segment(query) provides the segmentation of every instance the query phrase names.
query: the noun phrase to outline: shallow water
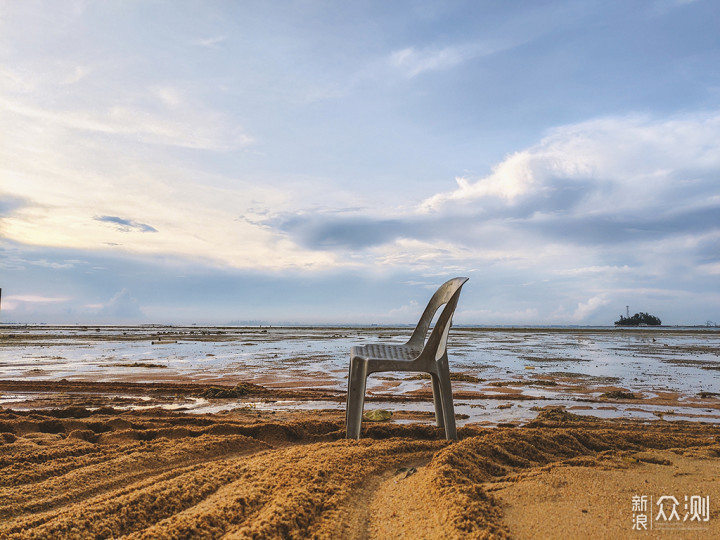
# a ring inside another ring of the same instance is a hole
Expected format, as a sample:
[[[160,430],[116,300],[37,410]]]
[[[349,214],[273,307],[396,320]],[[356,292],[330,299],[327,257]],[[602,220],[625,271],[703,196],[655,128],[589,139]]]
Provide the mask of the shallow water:
[[[719,329],[511,328],[494,329],[457,327],[452,330],[448,347],[452,371],[478,378],[479,382],[454,381],[453,391],[469,398],[456,398],[458,414],[469,416],[465,421],[516,422],[533,418],[537,407],[558,404],[582,415],[687,418],[720,422],[720,333]],[[323,389],[340,393],[345,391],[350,346],[377,341],[404,343],[413,328],[343,327],[298,328],[282,327],[257,328],[143,327],[29,327],[3,326],[0,330],[0,380],[63,380],[156,382],[175,381],[233,384],[242,380],[272,387]],[[411,379],[412,374],[383,373],[368,378],[368,397],[399,396],[429,387],[429,381]],[[430,402],[382,403],[384,409],[433,411]],[[637,394],[638,400],[606,403],[600,396],[612,389]],[[233,405],[201,402],[189,403],[189,410],[206,410]],[[19,403],[19,394],[0,395],[0,404]],[[671,409],[652,399],[673,397],[676,406]],[[263,406],[312,407],[309,403],[258,405]],[[325,402],[324,408],[336,406]]]

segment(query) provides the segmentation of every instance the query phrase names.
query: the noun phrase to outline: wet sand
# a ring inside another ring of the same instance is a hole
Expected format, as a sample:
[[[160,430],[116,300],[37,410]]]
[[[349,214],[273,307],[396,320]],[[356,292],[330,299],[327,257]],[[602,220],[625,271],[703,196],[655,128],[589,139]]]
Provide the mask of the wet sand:
[[[154,408],[142,411],[76,406],[20,411],[0,409],[0,538],[503,538],[632,538],[632,496],[707,496],[711,502],[707,521],[693,523],[698,530],[665,530],[663,537],[716,539],[720,524],[720,431],[714,426],[697,422],[606,420],[576,416],[554,408],[540,411],[536,419],[521,428],[462,427],[459,442],[445,442],[439,429],[426,424],[366,423],[361,441],[344,441],[343,417],[338,411],[280,412],[241,408],[216,414],[191,414]]]
[[[275,400],[256,395],[239,396],[246,406],[271,409],[343,408],[350,346],[374,341],[404,342],[412,329],[405,327],[290,328],[138,326],[134,327],[36,326],[0,326],[0,406],[22,408],[52,402],[52,382],[62,386],[80,381],[107,384],[98,391],[117,405],[142,406],[138,397],[123,393],[134,384],[177,385],[211,385],[225,388],[251,383],[286,394]],[[558,405],[582,415],[613,418],[720,421],[720,329],[708,328],[458,328],[454,328],[450,336],[451,372],[459,424],[520,425],[535,418],[537,409]],[[368,378],[368,400],[401,415],[423,413],[431,422],[432,409],[429,380],[409,374],[376,374]],[[221,402],[188,392],[180,392],[182,400],[155,392],[143,406],[155,404],[197,412],[214,412],[239,406],[239,402]]]

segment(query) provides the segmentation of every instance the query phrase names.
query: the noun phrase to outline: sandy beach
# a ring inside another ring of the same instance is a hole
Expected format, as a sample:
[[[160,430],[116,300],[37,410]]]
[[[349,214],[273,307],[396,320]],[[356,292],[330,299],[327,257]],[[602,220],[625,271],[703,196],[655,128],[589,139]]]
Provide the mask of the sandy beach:
[[[160,334],[156,330],[134,335],[89,329],[70,337],[54,328],[3,335],[0,385],[0,538],[716,538],[720,529],[720,407],[714,381],[716,334],[688,343],[686,334],[620,335],[577,333],[480,333],[497,338],[496,351],[525,355],[521,369],[509,369],[501,356],[493,365],[470,331],[454,345],[462,352],[454,384],[460,441],[448,442],[433,424],[429,388],[422,378],[378,380],[369,392],[365,410],[384,408],[394,413],[388,422],[365,422],[361,441],[345,441],[342,378],[328,375],[321,384],[291,384],[248,368],[243,372],[216,360],[233,342],[250,349],[274,346],[257,354],[266,362],[280,347],[302,352],[276,359],[303,381],[312,380],[314,363],[334,339],[344,348],[346,332],[326,331],[309,353],[306,341],[289,343],[260,330],[214,335]],[[575,344],[597,351],[603,338],[619,359],[615,379],[602,374],[600,359],[591,365]],[[184,359],[161,359],[166,350],[189,350],[205,364],[205,380],[197,380],[191,368],[176,368]],[[633,383],[632,360],[642,350],[650,351],[641,368],[657,379],[654,388]],[[703,390],[683,391],[689,377],[705,378]],[[555,344],[544,357],[537,340],[550,340]],[[97,358],[98,347],[116,351],[112,358]],[[662,380],[666,364],[681,374]],[[533,357],[518,348],[526,342],[537,351]],[[368,337],[403,335],[382,329]],[[484,368],[472,354],[482,351]],[[561,373],[558,364],[571,364]]]

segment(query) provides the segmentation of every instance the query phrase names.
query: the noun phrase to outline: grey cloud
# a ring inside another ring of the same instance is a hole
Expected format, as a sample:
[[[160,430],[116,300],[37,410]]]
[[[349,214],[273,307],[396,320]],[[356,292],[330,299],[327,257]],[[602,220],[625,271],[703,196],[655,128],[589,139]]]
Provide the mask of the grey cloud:
[[[715,237],[706,239],[699,242],[695,249],[695,253],[699,263],[704,264],[714,263],[720,261],[720,238]]]
[[[354,250],[367,248],[393,242],[399,238],[405,238],[425,240],[438,238],[446,240],[473,241],[473,232],[484,223],[475,216],[447,216],[417,215],[403,216],[393,219],[382,219],[370,217],[349,217],[336,212],[322,214],[294,216],[276,221],[272,225],[292,236],[295,241],[306,248],[331,251],[348,249]]]
[[[30,205],[26,199],[20,197],[8,195],[0,196],[0,217],[6,216],[21,208]]]
[[[472,248],[481,245],[486,248],[497,247],[512,239],[521,238],[586,246],[608,246],[652,241],[682,234],[700,235],[720,228],[720,205],[689,206],[680,210],[662,211],[655,207],[642,208],[630,215],[608,211],[587,215],[577,210],[577,204],[589,194],[578,187],[563,185],[552,194],[532,197],[513,205],[492,204],[476,212],[407,215],[392,219],[378,219],[370,217],[350,217],[332,213],[286,218],[271,225],[291,235],[297,243],[307,248],[331,251],[358,250],[389,243],[399,238],[422,240],[442,240]]]
[[[583,180],[559,178],[547,178],[541,189],[521,195],[510,203],[502,197],[490,196],[477,200],[449,205],[440,212],[420,213],[400,213],[396,218],[377,218],[368,216],[348,215],[341,211],[287,216],[265,223],[291,235],[296,242],[306,248],[330,251],[363,249],[393,242],[399,238],[415,239],[423,241],[442,240],[472,248],[481,243],[486,248],[501,246],[514,235],[541,237],[545,239],[596,244],[651,235],[652,230],[662,235],[682,220],[677,215],[672,223],[655,222],[644,214],[619,219],[607,214],[589,218],[577,213],[576,208],[589,198],[608,189],[604,182],[594,179]],[[692,226],[692,216],[688,215],[684,229]]]
[[[94,220],[107,223],[114,225],[117,230],[124,232],[130,232],[134,231],[139,232],[159,232],[155,228],[149,225],[122,218],[115,216],[95,216]]]
[[[720,205],[703,208],[664,213],[648,210],[642,214],[634,216],[607,214],[596,216],[551,216],[545,219],[532,220],[529,226],[539,233],[553,239],[563,239],[570,242],[586,245],[609,245],[622,243],[652,241],[680,234],[702,234],[720,228]]]
[[[407,234],[412,225],[404,220],[388,219],[379,220],[371,218],[343,217],[336,214],[321,215],[310,216],[298,216],[282,219],[275,224],[279,229],[291,234],[301,245],[315,249],[325,249],[330,250],[338,248],[360,249],[390,242],[399,236]]]

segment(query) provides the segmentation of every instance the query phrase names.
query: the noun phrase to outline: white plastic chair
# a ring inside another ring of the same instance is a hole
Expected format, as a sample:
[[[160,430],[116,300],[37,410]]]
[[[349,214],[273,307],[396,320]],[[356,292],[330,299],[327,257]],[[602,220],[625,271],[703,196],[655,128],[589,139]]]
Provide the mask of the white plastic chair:
[[[373,344],[352,347],[350,353],[350,362],[346,414],[346,438],[360,439],[362,418],[367,376],[375,372],[396,371],[424,372],[431,374],[436,423],[438,427],[445,427],[446,440],[457,440],[455,420],[447,352],[447,338],[462,287],[469,278],[457,277],[446,282],[432,296],[411,337],[404,345],[382,344]],[[430,325],[438,309],[445,305],[426,343],[425,340]]]

